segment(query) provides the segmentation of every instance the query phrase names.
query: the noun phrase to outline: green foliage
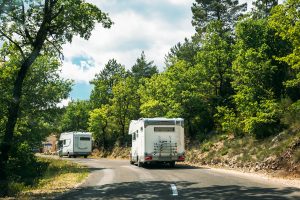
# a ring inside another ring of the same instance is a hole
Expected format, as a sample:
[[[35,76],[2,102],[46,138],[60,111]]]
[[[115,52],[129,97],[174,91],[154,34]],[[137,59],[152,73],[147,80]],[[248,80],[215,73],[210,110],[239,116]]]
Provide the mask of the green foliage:
[[[103,70],[98,74],[97,73],[95,77],[90,83],[94,85],[90,98],[92,105],[95,108],[99,107],[104,104],[108,104],[110,99],[113,98],[112,87],[116,84],[121,80],[127,77],[127,72],[125,71],[125,67],[118,63],[115,59],[112,59],[108,61]]]
[[[232,46],[230,42],[230,37],[229,32],[223,32],[222,22],[216,21],[209,24],[207,28],[206,34],[203,39],[202,46],[200,50],[197,55],[197,69],[200,73],[199,75],[204,79],[202,83],[206,88],[208,93],[215,96],[215,98],[220,99],[220,101],[224,101],[226,97],[231,94],[231,90],[230,81],[232,60],[233,60]]]
[[[212,147],[213,147],[213,143],[210,141],[204,141],[201,146],[201,151],[203,152],[207,152],[211,151]]]
[[[283,110],[284,108],[284,112],[282,112],[281,122],[285,125],[289,127],[295,132],[300,131],[300,100],[297,101],[293,103],[290,99],[283,99],[280,106]]]
[[[85,39],[89,38],[96,23],[101,23],[104,27],[109,28],[112,23],[108,16],[94,5],[81,0],[51,1],[46,0],[44,1],[6,1],[1,2],[0,15],[0,39],[3,41],[1,51],[2,56],[0,74],[1,78],[0,91],[4,91],[3,101],[0,104],[1,111],[0,126],[0,171],[1,183],[8,185],[8,174],[7,170],[13,147],[28,142],[29,146],[32,141],[26,137],[21,138],[18,136],[30,133],[39,133],[40,130],[49,129],[52,119],[56,118],[53,113],[55,105],[63,98],[66,98],[70,88],[70,83],[60,79],[57,72],[60,62],[56,61],[61,54],[62,45],[72,41],[73,36],[77,35]],[[7,192],[7,187],[0,191],[0,195],[5,195]],[[5,82],[9,82],[8,87],[2,84],[2,75],[4,78]],[[42,128],[33,128],[42,124]],[[10,66],[11,70],[2,69]]]
[[[138,85],[136,83],[134,78],[130,77],[126,78],[126,79],[119,82],[113,87],[113,92],[114,96],[111,100],[111,110],[113,118],[114,121],[119,134],[119,141],[122,143],[120,144],[124,143],[129,136],[126,134],[128,130],[130,121],[138,111],[138,107],[135,106],[139,104],[137,97],[135,96],[134,95]]]
[[[286,81],[285,84],[288,87],[298,87],[300,84],[300,49],[299,51],[300,39],[299,35],[300,23],[299,19],[300,15],[299,10],[300,2],[297,0],[287,0],[284,4],[276,6],[272,11],[270,16],[269,21],[270,26],[276,30],[276,34],[280,36],[284,40],[289,41],[292,47],[292,52],[286,52],[286,55],[278,57],[278,60],[284,62],[288,64],[292,73],[291,79]]]
[[[110,116],[110,109],[108,105],[104,105],[100,108],[95,109],[91,111],[90,110],[89,116],[88,127],[89,131],[93,133],[93,137],[98,148],[99,147],[106,148],[106,144],[108,136],[109,128]]]
[[[219,21],[223,23],[224,29],[224,30],[228,30],[232,28],[234,24],[238,19],[242,12],[246,10],[247,6],[247,4],[246,3],[242,4],[239,5],[239,1],[237,0],[221,0],[223,1],[217,0],[194,0],[196,1],[191,8],[193,15],[192,25],[195,26],[196,30],[201,33],[206,31],[207,26],[210,22],[215,21]]]
[[[185,39],[184,43],[178,43],[173,47],[171,48],[169,52],[165,57],[166,68],[167,67],[169,67],[173,65],[177,62],[181,60],[191,64],[191,65],[195,65],[196,63],[195,57],[200,48],[198,43],[196,39],[191,40],[191,41],[186,38]]]
[[[256,0],[253,4],[254,8],[252,10],[253,17],[256,19],[257,18],[265,18],[270,15],[271,9],[277,5],[278,5],[278,0]]]
[[[28,142],[25,142],[21,143],[17,143],[12,150],[11,156],[9,159],[8,163],[7,168],[11,182],[18,182],[23,183],[26,185],[33,184],[36,178],[40,177],[45,169],[46,169],[47,165],[44,164],[37,161],[36,158],[32,152],[32,146],[30,146]]]
[[[159,73],[158,72],[157,67],[152,64],[154,63],[153,61],[147,62],[144,52],[142,52],[140,57],[139,59],[138,57],[136,62],[132,67],[131,72],[134,78],[135,77],[138,81],[138,79],[145,78],[149,78],[155,74]]]
[[[65,132],[66,131],[86,131],[88,130],[88,126],[89,112],[91,108],[89,101],[83,100],[76,100],[78,101],[73,101],[69,103],[61,120],[61,131]]]
[[[234,111],[234,110],[227,107],[223,107],[219,106],[218,108],[217,106],[217,112],[214,116],[216,120],[216,121],[220,126],[222,132],[229,133],[234,133],[235,136],[239,136],[243,134],[241,124],[239,118]]]

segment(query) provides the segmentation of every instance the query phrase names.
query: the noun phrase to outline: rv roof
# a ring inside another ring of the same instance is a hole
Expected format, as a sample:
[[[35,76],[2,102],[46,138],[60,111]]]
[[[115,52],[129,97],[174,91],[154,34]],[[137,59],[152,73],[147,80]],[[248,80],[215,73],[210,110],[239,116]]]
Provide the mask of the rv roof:
[[[83,135],[90,135],[93,133],[89,132],[78,132],[75,131],[71,132],[65,132],[61,134],[70,134]]]
[[[139,119],[142,120],[157,121],[175,121],[173,120],[178,121],[183,121],[183,118],[168,118],[158,117],[156,118],[143,118]]]

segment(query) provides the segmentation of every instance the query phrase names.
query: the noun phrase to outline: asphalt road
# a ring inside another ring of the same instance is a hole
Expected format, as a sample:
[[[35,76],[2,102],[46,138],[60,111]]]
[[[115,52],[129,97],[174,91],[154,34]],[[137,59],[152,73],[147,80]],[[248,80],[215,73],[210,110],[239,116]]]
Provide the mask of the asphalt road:
[[[244,200],[251,199],[271,200],[276,199],[300,199],[300,189],[276,184],[262,178],[253,178],[224,172],[220,172],[210,169],[193,167],[179,164],[172,168],[165,166],[152,166],[144,168],[140,168],[134,165],[130,165],[128,161],[123,160],[93,159],[76,158],[71,160],[80,163],[89,167],[92,171],[86,182],[76,189],[60,196],[56,199],[153,199],[157,200],[164,199],[236,199]]]

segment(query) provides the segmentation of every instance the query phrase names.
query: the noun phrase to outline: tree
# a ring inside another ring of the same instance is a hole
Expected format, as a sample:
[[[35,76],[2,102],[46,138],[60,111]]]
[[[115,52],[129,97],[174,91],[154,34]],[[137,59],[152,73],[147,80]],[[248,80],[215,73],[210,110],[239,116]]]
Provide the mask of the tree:
[[[254,9],[253,7],[252,12],[254,18],[265,18],[269,16],[272,8],[278,5],[278,0],[257,0],[253,2]]]
[[[232,30],[235,22],[236,22],[243,11],[246,11],[247,5],[246,3],[239,5],[239,1],[237,0],[195,0],[197,1],[193,4],[191,8],[193,15],[192,25],[194,26],[197,32],[201,33],[206,32],[206,29],[210,21],[218,21],[222,22],[225,31]]]
[[[126,134],[129,127],[128,126],[131,119],[135,119],[135,115],[138,113],[139,109],[138,105],[139,105],[138,97],[136,99],[134,91],[137,90],[137,85],[134,78],[130,77],[127,78],[118,82],[113,88],[113,97],[111,100],[111,110],[113,118],[113,120],[117,126],[118,131],[119,135],[119,140],[122,145],[126,141],[126,137],[125,134]]]
[[[207,91],[210,95],[214,95],[216,99],[221,102],[225,102],[227,97],[232,94],[232,91],[230,83],[231,79],[230,78],[232,70],[231,70],[233,58],[232,46],[228,39],[230,36],[228,32],[221,35],[220,34],[222,31],[222,24],[218,21],[214,21],[216,22],[212,22],[208,25],[206,34],[203,39],[202,43],[202,47],[199,51],[196,58],[197,62],[198,69],[204,79],[206,83]]]
[[[244,132],[249,133],[261,138],[271,135],[279,128],[279,117],[280,111],[278,103],[279,99],[285,95],[282,84],[283,80],[287,78],[285,70],[287,68],[273,58],[277,55],[281,55],[282,51],[288,51],[287,44],[275,35],[274,31],[269,27],[267,21],[264,19],[254,20],[250,18],[239,23],[236,29],[237,37],[237,42],[236,46],[238,53],[233,65],[233,86],[236,93],[234,96],[234,100]]]
[[[182,60],[187,62],[193,65],[197,64],[196,63],[195,57],[200,48],[200,46],[196,40],[197,39],[192,39],[191,41],[186,38],[185,39],[184,43],[178,43],[173,47],[171,48],[169,52],[165,57],[165,63],[167,67],[168,67],[175,64],[177,61]]]
[[[158,73],[157,67],[152,64],[154,63],[153,61],[147,62],[144,52],[144,51],[140,54],[142,55],[138,58],[137,58],[136,62],[132,67],[131,71],[133,76],[134,77],[138,80],[142,78],[149,78],[153,76],[153,75]]]
[[[1,12],[0,34],[0,38],[11,44],[17,50],[20,57],[19,61],[17,74],[13,84],[12,94],[9,102],[7,118],[3,139],[0,148],[1,152],[0,157],[0,177],[3,182],[7,182],[6,172],[5,168],[10,150],[12,145],[12,140],[14,135],[14,131],[20,109],[20,105],[22,98],[22,90],[24,82],[29,70],[40,54],[59,55],[63,43],[71,42],[74,35],[78,35],[83,38],[88,39],[90,36],[96,22],[102,23],[105,28],[110,28],[111,22],[107,15],[102,12],[95,6],[80,0],[45,0],[44,2],[36,1],[25,1],[1,2],[4,3],[14,3],[9,12]]]
[[[61,120],[61,131],[65,132],[66,131],[86,131],[88,130],[88,126],[89,112],[91,110],[89,101],[85,100],[76,100],[78,101],[73,101],[69,103]]]
[[[90,130],[93,134],[93,137],[97,146],[97,147],[105,149],[107,148],[107,138],[109,133],[108,127],[109,129],[109,123],[111,120],[110,109],[109,105],[104,105],[100,108],[95,109],[89,112],[89,119],[88,123],[89,127],[89,132]]]
[[[32,148],[39,148],[42,142],[49,133],[57,132],[57,120],[60,115],[60,109],[55,105],[68,96],[71,89],[71,81],[60,79],[59,72],[60,62],[55,58],[43,55],[39,57],[29,70],[28,75],[24,80],[22,100],[18,119],[14,131],[14,136],[12,139],[12,143],[14,144],[10,150],[10,154],[6,166],[6,174],[12,182],[13,181],[22,182],[26,184],[31,184],[28,180],[32,179],[38,175],[39,175],[41,169],[32,151]],[[2,142],[2,138],[5,130],[5,125],[7,122],[7,116],[9,101],[11,98],[11,92],[18,68],[16,64],[19,59],[18,54],[15,55],[11,53],[8,58],[8,59],[0,68],[0,84],[1,98],[0,105],[1,109],[0,122],[0,142]],[[5,184],[1,182],[1,196],[5,191]]]
[[[277,59],[288,64],[291,74],[290,80],[285,81],[284,85],[288,88],[299,88],[300,82],[300,52],[299,48],[300,42],[299,32],[300,26],[299,17],[300,19],[300,14],[299,10],[300,4],[299,0],[287,0],[283,5],[279,5],[274,8],[271,14],[269,21],[270,26],[276,30],[276,34],[280,36],[284,40],[289,42],[291,47],[291,51],[287,51],[285,55],[281,55],[277,56]],[[298,94],[296,98],[300,99],[299,91],[298,89]]]
[[[113,93],[112,89],[114,85],[115,85],[121,80],[127,77],[129,75],[126,71],[124,66],[118,63],[115,59],[112,59],[108,61],[108,62],[100,73],[95,75],[95,77],[90,83],[94,85],[90,98],[92,104],[94,108],[98,108],[102,105],[109,104],[109,100],[113,97]]]

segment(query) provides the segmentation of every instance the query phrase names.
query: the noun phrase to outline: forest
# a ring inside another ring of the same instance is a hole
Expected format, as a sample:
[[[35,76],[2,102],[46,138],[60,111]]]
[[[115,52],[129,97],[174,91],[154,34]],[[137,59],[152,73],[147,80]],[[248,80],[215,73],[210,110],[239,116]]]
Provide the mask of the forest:
[[[237,137],[252,137],[259,140],[275,135],[287,129],[292,129],[297,133],[300,129],[300,0],[288,0],[280,5],[277,0],[258,0],[253,3],[253,8],[249,11],[246,4],[241,4],[236,0],[195,0],[191,8],[193,16],[191,22],[195,29],[195,34],[172,47],[166,56],[164,70],[160,72],[154,62],[148,60],[143,51],[133,66],[124,66],[113,57],[94,78],[90,83],[94,86],[89,100],[74,100],[66,107],[60,108],[56,105],[63,99],[67,98],[72,88],[72,80],[61,79],[58,68],[62,65],[62,45],[72,41],[72,37],[76,35],[88,40],[96,23],[101,23],[105,29],[113,25],[109,17],[94,5],[78,0],[47,0],[43,3],[35,1],[2,0],[0,8],[0,36],[1,40],[0,85],[0,166],[1,184],[5,186],[8,181],[26,181],[26,177],[39,173],[39,168],[31,149],[39,146],[46,136],[52,133],[58,134],[65,131],[89,131],[93,133],[96,148],[109,150],[117,146],[123,147],[130,146],[131,139],[127,132],[130,120],[146,117],[181,117],[185,119],[185,132],[188,145],[199,144],[213,135],[224,134],[233,134]],[[84,17],[85,21],[79,20]]]

